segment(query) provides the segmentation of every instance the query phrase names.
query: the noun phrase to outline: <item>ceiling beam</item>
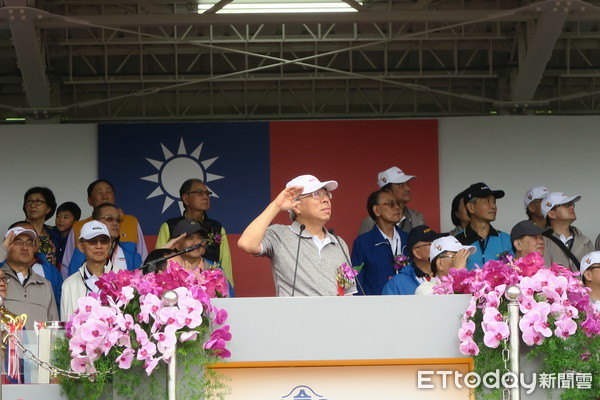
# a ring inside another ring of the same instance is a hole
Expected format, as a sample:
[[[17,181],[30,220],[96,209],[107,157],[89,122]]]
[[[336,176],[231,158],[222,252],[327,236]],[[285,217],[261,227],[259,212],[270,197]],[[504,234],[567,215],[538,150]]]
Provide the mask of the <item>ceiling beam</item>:
[[[221,0],[216,3],[209,9],[207,10],[203,13],[201,14],[214,14],[224,8],[224,7],[229,4],[234,0]]]
[[[512,89],[511,99],[519,102],[532,100],[536,90],[543,76],[547,64],[551,57],[568,15],[568,12],[558,8],[551,8],[542,12],[535,26],[535,31],[529,34],[530,40],[527,41],[527,48],[524,57],[520,60],[518,74]]]
[[[45,71],[45,66],[35,25],[36,19],[36,13],[31,9],[23,6],[20,10],[9,18],[9,24],[14,47],[17,57],[17,62],[20,69],[24,88],[30,108],[45,108],[51,106],[50,87]]]

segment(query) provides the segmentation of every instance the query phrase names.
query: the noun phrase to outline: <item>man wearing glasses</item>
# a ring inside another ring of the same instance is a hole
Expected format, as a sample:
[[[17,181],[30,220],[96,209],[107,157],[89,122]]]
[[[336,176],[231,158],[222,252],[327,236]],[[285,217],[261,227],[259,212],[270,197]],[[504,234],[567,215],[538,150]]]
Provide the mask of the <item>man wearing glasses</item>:
[[[220,222],[208,217],[207,212],[210,207],[210,197],[212,194],[202,180],[194,178],[185,181],[181,186],[179,192],[184,209],[183,216],[170,219],[161,225],[158,235],[156,245],[157,249],[165,245],[172,238],[177,236],[173,234],[175,228],[180,221],[187,219],[191,219],[196,220],[203,224],[204,228],[208,230],[209,235],[213,236],[217,235],[221,236],[220,243],[215,243],[206,248],[204,257],[213,262],[219,262],[232,288],[234,282],[233,277],[231,255],[225,230]]]
[[[590,302],[594,305],[596,312],[600,312],[600,251],[594,251],[584,256],[581,261],[580,272],[582,277],[583,285],[591,289],[590,295]]]
[[[107,228],[110,234],[111,240],[108,257],[115,270],[124,269],[133,270],[139,267],[142,263],[140,256],[136,250],[136,243],[121,239],[120,230],[122,219],[116,206],[110,203],[103,203],[94,209],[92,216],[93,220],[103,223]],[[79,248],[74,251],[69,267],[69,276],[74,274],[79,270],[86,258]]]
[[[398,225],[400,229],[408,233],[414,227],[425,224],[423,214],[405,206],[411,200],[411,190],[409,181],[417,177],[412,175],[407,175],[399,168],[394,166],[384,171],[378,173],[377,185],[383,190],[388,191],[393,194],[395,198],[400,204],[400,213],[401,217]],[[359,234],[369,232],[376,223],[369,215],[361,223],[359,230]]]
[[[358,276],[359,286],[364,292],[363,294],[360,289],[358,294],[373,295],[381,295],[383,287],[396,273],[394,266],[395,257],[406,255],[405,247],[409,236],[396,225],[401,220],[401,208],[404,204],[399,202],[393,194],[384,190],[380,190],[371,194],[367,200],[367,211],[376,224],[369,232],[360,235],[355,239],[352,249],[352,264],[363,266]]]
[[[347,263],[348,247],[344,241],[325,229],[325,224],[330,220],[332,209],[332,191],[339,187],[336,181],[322,181],[311,175],[301,175],[286,183],[286,187],[244,231],[238,242],[240,249],[252,255],[270,257],[272,264],[274,281],[277,296],[337,296],[336,276],[341,265]],[[292,220],[292,225],[269,225],[281,211],[288,211]],[[345,290],[345,294],[351,294],[356,292],[355,286]]]
[[[2,264],[2,270],[8,279],[7,286],[7,296],[5,300],[5,307],[17,315],[24,313],[28,316],[25,327],[27,329],[33,329],[35,321],[58,321],[58,314],[56,302],[50,282],[32,270],[32,266],[36,263],[37,236],[34,230],[20,227],[10,228],[6,236],[12,232],[14,238],[11,243],[7,245],[7,260]]]
[[[571,196],[558,192],[551,192],[544,197],[541,207],[543,215],[547,220],[549,230],[544,233],[544,242],[545,248],[544,255],[544,259],[547,265],[554,263],[570,268],[574,273],[580,270],[580,260],[586,254],[594,251],[594,245],[589,238],[584,235],[580,230],[571,224],[576,220],[575,207],[575,203],[581,199],[580,195]]]
[[[96,285],[98,278],[107,272],[114,270],[114,267],[108,258],[111,242],[111,238],[110,233],[106,225],[96,220],[92,220],[84,224],[80,232],[78,247],[85,257],[85,261],[78,271],[65,280],[62,287],[62,296],[60,306],[62,320],[68,321],[69,317],[78,307],[78,300],[92,292],[98,293],[99,289]]]
[[[431,242],[444,235],[436,232],[427,225],[421,225],[412,229],[408,236],[406,248],[411,260],[410,264],[399,268],[398,273],[383,286],[382,295],[413,295],[418,286],[425,282],[429,282],[433,278],[433,274],[429,260]]]
[[[143,233],[139,224],[138,219],[134,216],[125,214],[119,210],[121,220],[120,231],[120,240],[135,243],[137,252],[141,260],[145,259],[148,254]],[[115,194],[113,185],[108,180],[100,179],[91,183],[87,188],[88,204],[94,209],[100,205],[106,203],[115,204]],[[64,279],[68,276],[69,271],[69,267],[73,253],[77,247],[76,240],[79,235],[83,225],[93,219],[91,216],[89,218],[75,222],[69,234],[65,248],[61,270]]]

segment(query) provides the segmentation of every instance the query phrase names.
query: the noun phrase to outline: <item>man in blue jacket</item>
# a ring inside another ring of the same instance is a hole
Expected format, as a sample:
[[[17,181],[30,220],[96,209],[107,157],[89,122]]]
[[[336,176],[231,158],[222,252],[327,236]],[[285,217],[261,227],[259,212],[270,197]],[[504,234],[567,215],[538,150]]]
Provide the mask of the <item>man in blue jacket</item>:
[[[430,247],[432,242],[436,239],[445,235],[437,233],[428,226],[424,225],[420,225],[412,229],[408,235],[407,247],[407,251],[411,259],[411,263],[400,270],[384,287],[382,293],[384,295],[410,295],[414,294],[417,287],[424,282],[430,281],[433,276],[429,259]]]
[[[484,183],[479,182],[472,185],[464,192],[464,201],[470,221],[463,232],[459,233],[456,237],[462,245],[470,245],[475,246],[476,252],[469,257],[467,264],[467,269],[471,270],[482,267],[487,261],[496,260],[507,254],[512,254],[512,245],[509,234],[503,232],[497,231],[490,223],[496,219],[497,208],[496,203],[497,199],[504,197],[505,192],[501,190],[492,190]]]

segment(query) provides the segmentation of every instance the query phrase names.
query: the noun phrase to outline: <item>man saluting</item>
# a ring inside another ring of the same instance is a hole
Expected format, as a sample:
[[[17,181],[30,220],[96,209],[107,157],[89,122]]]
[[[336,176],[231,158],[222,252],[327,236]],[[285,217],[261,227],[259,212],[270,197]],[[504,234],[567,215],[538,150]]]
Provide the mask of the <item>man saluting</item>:
[[[302,296],[335,296],[337,292],[336,276],[341,265],[347,262],[348,247],[344,241],[324,228],[330,218],[332,210],[332,192],[339,186],[336,181],[322,181],[311,175],[301,175],[287,183],[286,187],[246,229],[238,241],[238,246],[244,251],[253,255],[270,257],[272,264],[273,274],[277,296],[291,296],[292,294]],[[292,221],[291,225],[270,224],[280,211],[288,211]],[[355,293],[355,288],[346,289],[346,294]]]

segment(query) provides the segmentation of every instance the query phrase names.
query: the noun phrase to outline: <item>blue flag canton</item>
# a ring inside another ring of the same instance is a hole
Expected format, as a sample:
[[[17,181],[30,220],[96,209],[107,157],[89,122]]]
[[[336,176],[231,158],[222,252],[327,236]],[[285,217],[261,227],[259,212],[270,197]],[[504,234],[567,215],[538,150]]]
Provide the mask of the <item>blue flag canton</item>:
[[[98,168],[99,178],[109,180],[115,188],[117,206],[138,218],[145,235],[156,235],[161,224],[168,219],[182,215],[183,207],[179,194],[180,185],[189,178],[200,178],[212,193],[210,209],[208,215],[222,223],[228,233],[241,233],[248,223],[259,214],[270,200],[270,166],[269,123],[196,123],[192,124],[124,124],[98,125]]]

